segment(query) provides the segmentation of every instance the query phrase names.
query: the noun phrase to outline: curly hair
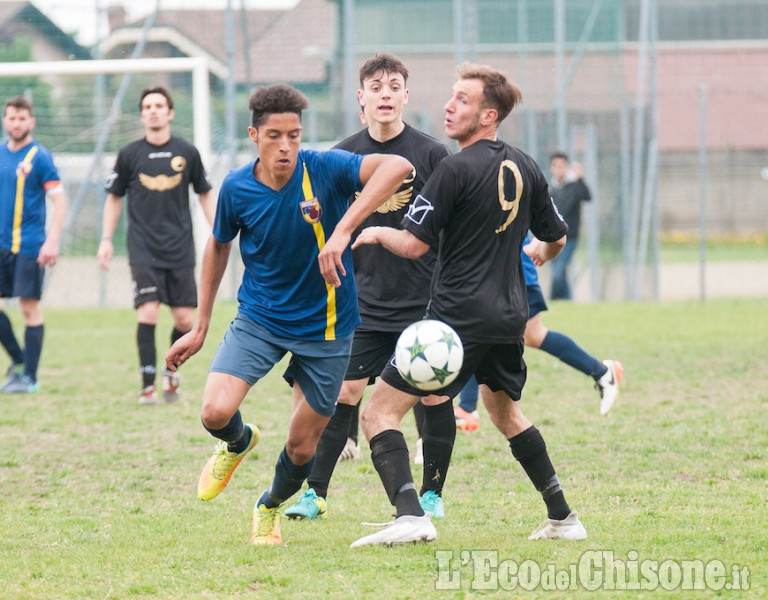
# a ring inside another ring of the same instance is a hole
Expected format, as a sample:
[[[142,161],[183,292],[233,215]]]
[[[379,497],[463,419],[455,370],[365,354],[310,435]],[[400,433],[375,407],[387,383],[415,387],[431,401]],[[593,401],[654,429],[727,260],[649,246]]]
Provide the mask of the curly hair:
[[[264,123],[270,114],[289,113],[295,113],[301,118],[302,111],[308,107],[308,100],[301,92],[285,84],[276,84],[257,89],[249,98],[249,109],[252,114],[252,127],[257,128]]]

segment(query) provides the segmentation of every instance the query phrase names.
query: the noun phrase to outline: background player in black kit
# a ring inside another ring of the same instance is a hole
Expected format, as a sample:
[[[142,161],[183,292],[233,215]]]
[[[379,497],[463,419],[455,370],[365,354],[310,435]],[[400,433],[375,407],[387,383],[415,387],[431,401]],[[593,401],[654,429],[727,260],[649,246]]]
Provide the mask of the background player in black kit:
[[[374,227],[363,230],[352,247],[376,243],[403,257],[420,257],[439,237],[440,251],[427,316],[451,324],[464,343],[464,363],[457,379],[438,393],[447,401],[458,393],[473,373],[482,385],[483,399],[491,420],[508,440],[512,453],[541,494],[549,517],[531,534],[530,539],[585,539],[586,530],[567,504],[541,434],[521,412],[518,401],[526,379],[526,367],[523,358],[523,336],[528,315],[525,281],[519,253],[528,229],[537,237],[524,250],[538,266],[558,255],[565,243],[567,227],[552,204],[545,178],[537,164],[525,154],[496,138],[498,125],[523,98],[519,90],[502,73],[485,66],[464,64],[458,69],[458,78],[446,107],[445,128],[448,137],[457,140],[462,151],[443,160],[411,206],[402,228]],[[398,426],[402,417],[424,392],[408,386],[391,363],[385,368],[362,415],[363,428],[370,444],[373,462],[398,516],[391,526],[354,542],[351,546],[382,545],[433,540],[438,536],[429,516],[424,515],[411,476],[406,442]]]
[[[139,106],[146,137],[130,143],[120,150],[113,170],[106,185],[107,197],[104,208],[102,238],[97,255],[102,268],[108,269],[114,252],[112,237],[119,219],[123,195],[128,195],[128,231],[127,244],[135,306],[138,320],[137,341],[142,381],[139,404],[150,405],[157,403],[155,388],[156,364],[155,328],[159,319],[161,302],[170,306],[174,324],[170,341],[171,345],[192,328],[197,300],[197,291],[194,275],[195,251],[189,201],[189,185],[197,193],[206,218],[212,225],[215,213],[215,200],[210,192],[212,188],[198,151],[191,143],[171,135],[171,122],[175,116],[171,94],[162,86],[142,90]],[[166,369],[163,373],[163,395],[166,403],[178,400],[179,374]]]
[[[307,480],[309,488],[297,502],[285,511],[286,516],[302,519],[324,518],[328,488],[335,466],[344,448],[366,386],[378,376],[392,355],[399,335],[408,325],[423,318],[429,297],[429,287],[436,262],[436,244],[415,261],[397,256],[377,246],[361,246],[352,254],[358,293],[358,302],[362,323],[355,331],[350,361],[334,415],[319,440],[315,465]],[[406,157],[414,166],[414,170],[394,195],[366,220],[356,233],[367,226],[399,226],[410,205],[439,162],[450,153],[443,144],[403,122],[402,113],[408,98],[407,80],[409,71],[397,57],[383,53],[368,59],[359,70],[360,84],[358,96],[366,128],[340,142],[336,147],[359,154],[396,154]],[[435,467],[449,464],[456,432],[452,407],[440,399],[437,406],[425,406],[424,433],[425,454],[437,458],[425,464],[421,496],[427,510],[442,513],[442,501],[439,495],[447,469]]]

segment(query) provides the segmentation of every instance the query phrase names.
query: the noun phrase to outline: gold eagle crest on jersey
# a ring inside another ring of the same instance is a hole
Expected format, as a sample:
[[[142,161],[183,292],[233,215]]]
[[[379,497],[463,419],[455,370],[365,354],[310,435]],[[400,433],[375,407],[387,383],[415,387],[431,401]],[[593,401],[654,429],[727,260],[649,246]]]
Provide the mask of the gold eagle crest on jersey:
[[[155,176],[151,176],[143,173],[139,173],[139,181],[144,188],[151,191],[164,192],[178,187],[182,181],[182,172],[172,176],[161,174]]]

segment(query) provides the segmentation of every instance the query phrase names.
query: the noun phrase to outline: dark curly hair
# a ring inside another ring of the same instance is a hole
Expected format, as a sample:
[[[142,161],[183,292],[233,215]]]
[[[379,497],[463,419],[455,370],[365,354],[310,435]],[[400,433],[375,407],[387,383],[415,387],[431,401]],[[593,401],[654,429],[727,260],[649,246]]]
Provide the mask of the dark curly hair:
[[[295,113],[301,118],[302,111],[308,107],[308,100],[301,92],[285,84],[276,84],[257,89],[249,98],[249,108],[252,114],[252,127],[257,128],[265,122],[270,114],[289,113]]]

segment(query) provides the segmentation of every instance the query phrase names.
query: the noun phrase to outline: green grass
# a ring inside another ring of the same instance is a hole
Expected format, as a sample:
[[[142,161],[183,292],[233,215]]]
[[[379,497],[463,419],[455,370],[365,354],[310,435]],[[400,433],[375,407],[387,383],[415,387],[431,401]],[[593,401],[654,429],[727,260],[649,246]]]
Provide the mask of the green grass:
[[[543,504],[481,408],[481,428],[473,434],[459,433],[445,495],[447,518],[437,522],[439,537],[433,545],[349,550],[349,543],[368,532],[359,522],[385,520],[392,512],[369,458],[339,464],[332,484],[327,521],[283,524],[283,547],[253,547],[248,544],[252,504],[271,479],[274,462],[285,440],[291,398],[278,367],[251,391],[243,406],[245,419],[259,424],[263,439],[237,471],[228,489],[212,502],[197,501],[195,487],[199,471],[215,444],[199,422],[199,406],[208,363],[236,307],[219,304],[206,347],[184,367],[184,397],[176,406],[139,407],[133,310],[47,310],[40,394],[27,396],[0,395],[0,525],[0,598],[24,599],[233,598],[388,598],[463,597],[590,598],[596,595],[581,588],[564,592],[472,591],[472,563],[461,564],[461,551],[494,550],[500,560],[531,561],[563,571],[577,564],[586,551],[612,551],[616,558],[699,560],[750,567],[750,597],[768,596],[767,568],[768,460],[768,300],[656,304],[554,304],[544,318],[549,327],[569,334],[599,358],[620,358],[626,367],[621,396],[609,418],[600,418],[596,392],[587,378],[540,352],[528,351],[529,379],[522,399],[525,412],[543,432],[569,502],[579,512],[590,534],[585,542],[530,542],[526,537],[545,516]],[[437,550],[453,552],[462,589],[435,592],[438,574]],[[674,597],[711,598],[726,592],[676,590]],[[412,448],[416,430],[409,415],[403,425]],[[167,340],[171,322],[163,320],[157,339]],[[19,311],[9,309],[19,334]],[[597,591],[604,598],[616,597],[617,591]],[[635,599],[649,592],[631,592]]]

